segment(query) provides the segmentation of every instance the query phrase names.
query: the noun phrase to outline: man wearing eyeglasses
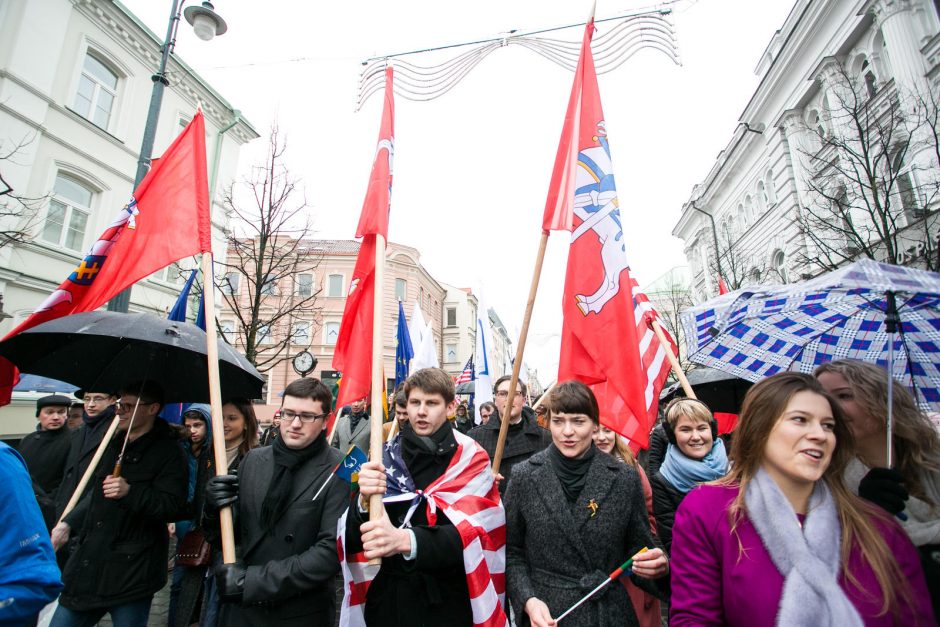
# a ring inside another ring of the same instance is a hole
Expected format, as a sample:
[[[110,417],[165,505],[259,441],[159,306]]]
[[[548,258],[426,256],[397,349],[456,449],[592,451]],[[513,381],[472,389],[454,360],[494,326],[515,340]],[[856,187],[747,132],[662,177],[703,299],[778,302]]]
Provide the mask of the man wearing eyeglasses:
[[[148,381],[124,387],[115,408],[119,419],[117,435],[110,441],[90,482],[90,490],[51,532],[53,547],[58,548],[74,534],[77,543],[63,571],[64,586],[51,627],[69,627],[93,624],[109,613],[115,627],[147,625],[153,595],[166,584],[168,543],[167,524],[179,519],[185,511],[188,485],[188,467],[176,437],[165,421],[158,417],[164,401],[164,391],[155,383]]]
[[[285,390],[281,408],[280,433],[272,445],[251,450],[244,459],[237,475],[221,475],[209,480],[206,491],[207,534],[215,528],[219,509],[230,505],[236,510],[236,543],[240,546],[238,562],[218,567],[215,574],[222,604],[219,624],[228,626],[269,625],[287,626],[334,625],[335,608],[333,579],[339,568],[336,543],[337,520],[348,505],[351,490],[343,480],[333,480],[320,492],[343,455],[339,451],[327,445],[325,425],[332,403],[332,396],[328,388],[317,379],[303,378],[290,383]]]
[[[493,413],[487,423],[476,427],[467,434],[480,443],[492,459],[495,454],[501,422],[501,417],[505,415],[507,404],[509,405],[509,425],[499,473],[505,478],[499,482],[500,494],[504,495],[511,476],[512,467],[544,449],[552,442],[550,432],[538,426],[535,412],[525,404],[526,386],[522,381],[518,381],[516,390],[510,402],[510,393],[511,375],[505,375],[496,380],[494,387],[494,398],[497,411]]]

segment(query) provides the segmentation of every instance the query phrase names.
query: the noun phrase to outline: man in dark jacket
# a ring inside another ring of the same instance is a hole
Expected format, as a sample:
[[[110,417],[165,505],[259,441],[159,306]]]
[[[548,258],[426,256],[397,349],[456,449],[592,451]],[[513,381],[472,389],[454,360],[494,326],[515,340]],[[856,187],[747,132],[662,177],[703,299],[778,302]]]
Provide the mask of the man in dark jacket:
[[[20,442],[18,450],[28,467],[33,486],[47,529],[51,529],[55,523],[55,512],[54,495],[61,481],[70,443],[69,432],[66,426],[67,414],[71,399],[61,395],[50,395],[38,399],[36,414],[39,423],[35,432],[28,435]]]
[[[272,445],[251,450],[240,466],[238,476],[224,475],[210,478],[206,491],[206,518],[214,521],[220,508],[234,503],[239,560],[235,563],[222,565],[215,573],[222,605],[219,622],[226,627],[268,625],[286,627],[333,626],[335,614],[334,576],[339,570],[336,541],[337,521],[348,503],[349,485],[336,478],[326,484],[343,455],[327,445],[325,423],[332,404],[332,396],[328,388],[317,379],[303,378],[290,383],[285,390],[281,410],[280,435]]]
[[[499,472],[504,478],[499,484],[500,493],[504,496],[511,477],[512,467],[547,447],[552,441],[550,432],[538,426],[535,413],[531,408],[524,406],[526,391],[526,385],[518,380],[516,392],[511,400],[509,426]],[[497,411],[493,413],[487,423],[474,428],[467,435],[479,442],[492,459],[495,455],[501,422],[501,418],[505,413],[509,399],[510,375],[505,375],[496,380],[494,387],[494,394]]]
[[[167,579],[168,523],[178,519],[186,506],[187,468],[183,453],[166,422],[157,418],[163,403],[163,392],[155,383],[147,382],[128,386],[121,394],[117,409],[120,419],[118,435],[109,444],[91,482],[91,488],[75,508],[52,531],[53,546],[59,548],[73,532],[79,540],[63,571],[64,589],[51,625],[57,627],[93,624],[109,612],[115,627],[138,627],[146,624],[153,595],[165,585]],[[121,465],[119,477],[111,474],[119,460]],[[121,452],[126,433],[128,442],[122,457]]]
[[[117,400],[112,390],[95,392],[79,390],[74,395],[84,401],[83,426],[69,432],[69,447],[60,485],[55,495],[56,518],[60,517],[78,485],[115,415],[114,404]],[[60,567],[65,565],[60,561]]]

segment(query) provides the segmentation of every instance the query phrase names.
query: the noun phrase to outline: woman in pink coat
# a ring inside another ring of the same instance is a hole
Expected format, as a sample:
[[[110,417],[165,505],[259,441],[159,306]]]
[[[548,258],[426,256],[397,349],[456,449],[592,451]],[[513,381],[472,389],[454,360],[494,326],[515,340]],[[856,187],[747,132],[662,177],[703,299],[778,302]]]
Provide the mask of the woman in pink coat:
[[[746,396],[731,448],[731,471],[724,479],[691,490],[678,509],[673,530],[671,625],[829,625],[843,627],[862,625],[931,625],[935,622],[917,552],[899,525],[881,510],[865,503],[847,489],[843,480],[844,468],[853,455],[851,436],[839,407],[812,376],[787,371],[756,383]]]

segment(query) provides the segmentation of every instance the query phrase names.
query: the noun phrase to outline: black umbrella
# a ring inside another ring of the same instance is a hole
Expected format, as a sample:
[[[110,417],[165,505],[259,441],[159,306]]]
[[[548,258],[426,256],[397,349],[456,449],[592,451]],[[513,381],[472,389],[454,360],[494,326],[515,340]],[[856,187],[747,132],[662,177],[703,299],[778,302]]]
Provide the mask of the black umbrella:
[[[739,413],[743,399],[748,389],[753,385],[751,382],[719,370],[706,367],[697,367],[687,372],[686,376],[697,398],[706,404],[714,412],[730,413],[735,414]],[[681,385],[677,383],[663,391],[660,398],[661,402],[669,401],[678,396],[684,396]]]
[[[475,381],[468,381],[460,384],[456,386],[455,391],[458,394],[474,394],[475,388]]]
[[[95,311],[66,316],[38,325],[0,343],[0,355],[10,360],[23,372],[66,381],[83,389],[116,391],[125,385],[146,379],[159,383],[165,389],[167,402],[209,402],[206,333],[193,324],[171,321],[152,314]],[[221,340],[218,344],[221,393],[223,398],[239,397],[260,398],[264,379],[250,363]]]

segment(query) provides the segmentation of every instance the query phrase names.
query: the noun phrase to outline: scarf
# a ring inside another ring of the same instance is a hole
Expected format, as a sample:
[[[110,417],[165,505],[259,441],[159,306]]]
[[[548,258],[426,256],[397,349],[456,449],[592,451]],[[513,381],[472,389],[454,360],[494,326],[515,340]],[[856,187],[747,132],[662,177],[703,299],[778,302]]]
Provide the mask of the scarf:
[[[716,439],[710,452],[702,460],[695,460],[684,455],[677,446],[669,444],[664,460],[659,469],[660,474],[674,487],[682,494],[689,492],[695,485],[723,477],[728,472],[728,460],[723,440]]]
[[[775,566],[785,579],[775,624],[782,626],[799,625],[828,625],[842,627],[862,626],[864,622],[837,581],[840,569],[841,529],[834,499],[825,481],[817,481],[810,499],[808,511],[801,529],[793,508],[772,478],[761,468],[746,487],[745,500],[747,514]]]
[[[554,444],[548,447],[550,463],[558,478],[568,502],[572,504],[576,502],[585,485],[588,472],[596,452],[596,447],[592,444],[580,458],[569,458],[564,456]]]
[[[292,449],[287,446],[282,438],[276,439],[272,445],[274,463],[275,467],[267,493],[262,504],[260,521],[263,528],[270,530],[277,519],[287,507],[293,484],[294,471],[305,462],[324,450],[326,446],[326,434],[325,429],[316,440],[303,449]]]
[[[365,411],[360,413],[350,413],[349,417],[350,431],[351,435],[356,429],[361,420],[368,417],[368,415]]]
[[[453,426],[449,422],[445,422],[438,430],[429,436],[421,436],[415,433],[412,428],[403,429],[401,433],[401,456],[418,489],[424,489],[446,469],[450,462],[457,447]]]
[[[83,423],[90,428],[99,424],[103,421],[107,421],[109,425],[115,414],[115,409],[113,405],[110,405],[94,417],[88,415],[88,413],[83,410]]]

